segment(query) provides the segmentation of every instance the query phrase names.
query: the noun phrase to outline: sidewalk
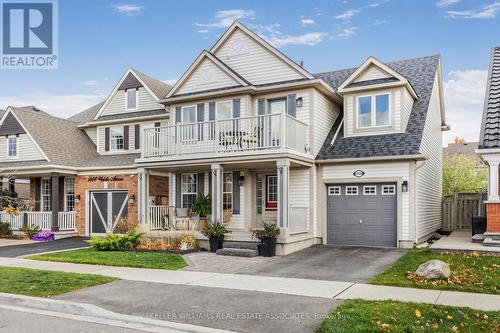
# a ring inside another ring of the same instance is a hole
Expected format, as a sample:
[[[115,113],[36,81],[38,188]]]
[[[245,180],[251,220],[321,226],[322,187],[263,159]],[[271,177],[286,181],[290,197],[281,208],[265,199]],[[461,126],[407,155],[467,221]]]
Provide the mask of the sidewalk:
[[[340,300],[355,299],[378,300],[394,300],[406,302],[417,302],[455,306],[464,306],[489,311],[500,311],[500,296],[493,295],[459,292],[383,286],[345,282],[258,276],[182,271],[117,267],[53,262],[37,261],[18,258],[0,258],[0,266],[9,266],[79,273],[99,274],[118,278],[124,280],[148,282],[239,290],[265,292]]]

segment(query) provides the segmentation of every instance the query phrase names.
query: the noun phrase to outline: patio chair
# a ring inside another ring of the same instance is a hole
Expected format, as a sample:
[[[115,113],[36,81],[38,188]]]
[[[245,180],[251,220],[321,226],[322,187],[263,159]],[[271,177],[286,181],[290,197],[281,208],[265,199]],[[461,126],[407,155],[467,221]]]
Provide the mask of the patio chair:
[[[175,215],[174,226],[176,230],[187,230],[189,229],[190,215],[190,210],[187,208],[176,208],[175,211]]]

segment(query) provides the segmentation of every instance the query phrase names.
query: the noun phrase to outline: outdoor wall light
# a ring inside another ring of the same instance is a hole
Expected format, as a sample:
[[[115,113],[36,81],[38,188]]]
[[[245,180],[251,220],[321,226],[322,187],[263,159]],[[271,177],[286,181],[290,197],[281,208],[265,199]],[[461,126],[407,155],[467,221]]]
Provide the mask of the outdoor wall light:
[[[408,180],[407,182],[406,180],[402,182],[402,192],[408,192]]]
[[[130,204],[134,204],[135,200],[135,194],[131,194],[129,197],[129,202]]]
[[[75,197],[75,201],[78,202],[80,202],[81,197],[80,194],[77,194]]]
[[[238,179],[238,184],[240,187],[244,185],[244,180],[245,180],[244,176],[240,176]]]
[[[304,98],[300,97],[296,99],[296,106],[299,107],[299,108],[303,106],[303,99]]]

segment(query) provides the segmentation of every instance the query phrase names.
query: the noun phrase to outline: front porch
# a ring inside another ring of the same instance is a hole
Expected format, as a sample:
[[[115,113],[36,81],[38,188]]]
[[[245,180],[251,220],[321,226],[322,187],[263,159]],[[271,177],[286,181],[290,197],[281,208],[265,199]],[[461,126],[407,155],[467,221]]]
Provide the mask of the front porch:
[[[37,226],[42,230],[53,230],[53,212],[20,211],[17,214],[11,215],[5,212],[0,212],[0,221],[9,223],[13,231],[20,231],[24,225],[31,227]],[[76,232],[76,211],[70,211],[68,212],[57,212],[57,220],[58,230],[55,231],[66,232],[71,231]]]

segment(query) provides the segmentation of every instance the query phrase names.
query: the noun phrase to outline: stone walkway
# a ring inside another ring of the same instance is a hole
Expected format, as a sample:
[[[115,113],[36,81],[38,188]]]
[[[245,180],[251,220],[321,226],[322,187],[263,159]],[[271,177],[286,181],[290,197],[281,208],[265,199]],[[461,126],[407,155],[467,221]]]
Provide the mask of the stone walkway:
[[[481,243],[473,243],[471,239],[471,230],[457,230],[452,232],[449,236],[444,236],[429,247],[433,250],[444,251],[462,251],[469,252],[492,253],[496,253],[500,255],[500,247],[490,246],[486,246]]]
[[[189,271],[221,273],[236,273],[242,270],[247,269],[253,266],[265,262],[273,261],[273,258],[267,258],[260,256],[250,258],[230,256],[219,256],[213,253],[207,252],[197,252],[189,254],[183,256],[189,266],[188,266],[180,270]]]
[[[275,277],[255,276],[239,274],[229,274],[151,269],[132,268],[36,261],[19,258],[0,258],[0,266],[20,267],[69,272],[98,274],[115,277],[125,280],[161,283],[179,285],[184,285],[275,293],[313,297],[318,297],[342,300],[346,299],[393,300],[409,302],[418,302],[456,306],[465,306],[483,310],[500,311],[500,296],[493,295],[421,289],[381,286],[346,282],[300,279]]]

